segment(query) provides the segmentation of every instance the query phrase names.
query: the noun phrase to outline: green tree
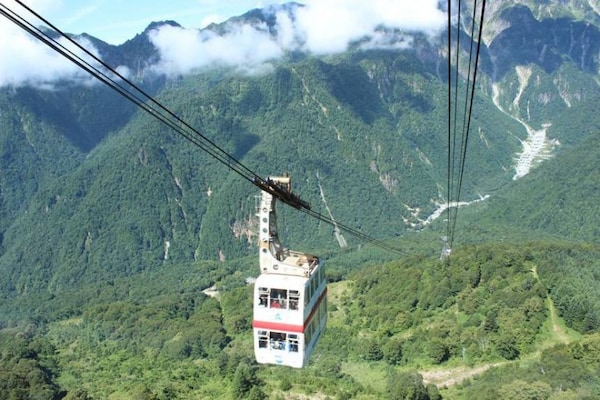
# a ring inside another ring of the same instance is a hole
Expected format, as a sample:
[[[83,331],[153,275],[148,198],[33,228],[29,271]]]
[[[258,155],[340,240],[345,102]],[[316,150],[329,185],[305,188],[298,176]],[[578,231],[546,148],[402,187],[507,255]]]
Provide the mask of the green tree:
[[[442,340],[438,339],[434,339],[429,342],[427,352],[433,363],[438,364],[448,360],[450,354],[449,353],[448,347]]]
[[[422,376],[415,372],[397,372],[391,369],[388,373],[387,386],[386,390],[388,399],[399,400],[429,400],[429,396],[427,390],[424,385]]]
[[[157,400],[157,396],[144,384],[143,383],[139,383],[133,387],[131,392],[130,395],[132,400]]]
[[[433,384],[429,384],[426,386],[428,397],[429,395],[429,400],[442,400],[442,397],[437,386]]]
[[[520,353],[516,342],[516,338],[509,333],[505,333],[496,338],[495,343],[496,352],[502,357],[508,360],[513,360],[519,357]]]
[[[256,375],[256,369],[247,363],[243,362],[238,365],[234,374],[232,382],[233,397],[236,399],[242,399],[248,397],[250,394],[257,395],[255,388],[259,388],[261,382]]]
[[[386,362],[391,365],[397,365],[402,362],[403,352],[403,341],[396,338],[392,338],[386,342],[382,349],[383,351],[383,357]]]
[[[383,354],[381,346],[378,340],[374,339],[366,339],[361,342],[363,347],[362,350],[364,359],[368,361],[378,361],[383,358]]]

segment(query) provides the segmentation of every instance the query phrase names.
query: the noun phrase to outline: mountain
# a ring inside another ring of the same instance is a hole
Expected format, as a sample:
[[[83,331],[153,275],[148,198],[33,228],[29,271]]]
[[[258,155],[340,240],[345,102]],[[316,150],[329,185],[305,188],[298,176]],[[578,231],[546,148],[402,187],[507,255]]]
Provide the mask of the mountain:
[[[50,91],[23,87],[2,91],[5,104],[4,145],[2,213],[3,217],[0,264],[7,273],[1,287],[12,296],[42,290],[59,290],[103,276],[122,276],[175,263],[206,259],[234,259],[254,252],[253,224],[256,189],[240,181],[236,175],[106,88],[98,85],[76,86],[65,83]],[[329,57],[296,56],[276,62],[271,73],[248,76],[226,68],[169,79],[146,71],[160,57],[148,34],[162,27],[181,28],[174,22],[151,24],[144,33],[116,47],[90,37],[100,56],[130,70],[141,86],[217,144],[261,175],[292,173],[298,192],[323,214],[327,203],[334,218],[380,239],[399,237],[426,226],[426,218],[445,202],[447,174],[445,81],[439,44],[418,33],[412,34],[412,46],[401,51],[363,49],[359,43],[345,53]],[[550,156],[557,164],[570,146],[576,148],[597,131],[598,85],[587,84],[598,61],[597,26],[564,17],[537,21],[528,7],[518,6],[496,10],[492,18],[497,30],[484,48],[483,72],[480,76],[472,125],[476,137],[470,140],[462,196],[467,202],[500,191],[511,196],[521,184],[513,180]],[[336,248],[331,229],[284,208],[284,234],[291,246]],[[234,21],[268,26],[272,35],[276,34],[273,10],[254,10]],[[531,140],[542,140],[536,154],[526,153]],[[225,24],[206,28],[224,35],[230,28]],[[565,235],[576,237],[579,231],[563,224]],[[283,10],[290,16],[299,5],[291,4]],[[531,47],[521,45],[529,40],[541,43]],[[521,223],[524,218],[516,216],[507,223]],[[38,126],[26,139],[30,124]],[[582,115],[581,123],[574,122],[573,115]],[[44,129],[54,132],[54,136],[42,134]],[[534,223],[523,229],[540,229]],[[528,208],[521,197],[521,211]]]
[[[335,356],[327,349],[312,378],[347,382],[338,389],[347,395],[370,392],[355,382],[364,362],[416,365],[461,360],[461,349],[449,343],[499,322],[488,338],[492,346],[468,342],[480,363],[511,360],[534,351],[554,308],[546,304],[553,301],[568,327],[588,336],[598,330],[597,296],[577,294],[597,273],[596,250],[599,184],[597,138],[600,131],[599,20],[591,2],[504,2],[489,6],[460,196],[466,207],[459,208],[453,252],[448,268],[437,260],[448,223],[442,211],[447,199],[448,164],[446,36],[377,27],[377,35],[352,40],[344,52],[321,54],[303,50],[300,45],[260,64],[239,68],[225,62],[236,50],[217,53],[216,69],[201,63],[184,70],[160,45],[156,32],[182,33],[182,27],[171,21],[151,24],[143,33],[117,47],[86,35],[72,36],[92,44],[100,56],[213,142],[261,176],[291,173],[294,189],[315,211],[410,253],[402,261],[342,232],[350,247],[341,249],[332,227],[286,206],[278,208],[281,238],[291,248],[309,250],[326,258],[330,279],[338,281],[332,294],[337,322],[323,340],[332,347],[353,344]],[[132,375],[142,359],[189,363],[178,372],[190,383],[191,370],[221,371],[225,388],[254,370],[238,371],[247,343],[249,293],[244,280],[256,274],[255,198],[259,190],[205,152],[104,86],[63,79],[49,87],[25,85],[0,89],[0,327],[11,328],[27,321],[42,328],[29,334],[43,342],[19,341],[22,353],[6,353],[7,359],[55,360],[44,339],[61,349],[60,381],[66,388],[99,373],[119,351],[132,357],[119,373]],[[259,9],[196,33],[204,42],[241,32],[281,39],[285,31],[278,12],[293,21],[304,6],[292,2],[282,8]],[[453,66],[451,78],[465,91],[471,20],[465,18],[461,32],[460,68]],[[163,389],[208,396],[205,389],[170,383]],[[215,283],[224,294],[219,303],[198,293]],[[86,357],[99,357],[95,351],[109,354],[97,366],[74,366]],[[89,384],[102,399],[112,394],[96,382]],[[509,336],[520,320],[523,324],[516,342]],[[255,44],[246,61],[265,49]],[[391,39],[375,48],[378,35]],[[399,315],[394,324],[385,321],[390,314]],[[84,358],[68,359],[69,349]],[[559,357],[549,349],[544,357]]]

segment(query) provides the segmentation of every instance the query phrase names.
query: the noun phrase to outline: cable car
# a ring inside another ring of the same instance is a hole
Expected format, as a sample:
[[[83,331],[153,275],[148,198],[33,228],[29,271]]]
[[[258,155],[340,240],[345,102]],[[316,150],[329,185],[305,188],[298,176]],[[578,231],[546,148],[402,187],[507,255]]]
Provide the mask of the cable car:
[[[317,256],[287,249],[282,246],[278,238],[275,204],[276,200],[272,194],[263,190],[257,212],[259,219],[259,260],[261,273],[255,282],[254,293],[253,319],[254,350],[257,363],[283,365],[297,368],[301,368],[307,365],[310,356],[326,325],[327,319],[327,287],[322,260]],[[289,177],[270,177],[269,182],[277,185],[281,189],[291,194],[291,182]]]

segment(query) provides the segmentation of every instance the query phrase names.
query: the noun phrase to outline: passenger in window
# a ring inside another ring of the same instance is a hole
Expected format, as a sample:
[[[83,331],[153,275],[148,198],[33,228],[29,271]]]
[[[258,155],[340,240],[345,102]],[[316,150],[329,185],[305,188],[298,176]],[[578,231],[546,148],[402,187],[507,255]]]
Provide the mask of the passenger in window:
[[[271,348],[275,350],[284,350],[285,348],[285,334],[274,332],[276,333],[271,333],[270,341],[271,345]]]
[[[267,305],[267,296],[265,295],[261,295],[259,298],[259,306],[266,307]]]

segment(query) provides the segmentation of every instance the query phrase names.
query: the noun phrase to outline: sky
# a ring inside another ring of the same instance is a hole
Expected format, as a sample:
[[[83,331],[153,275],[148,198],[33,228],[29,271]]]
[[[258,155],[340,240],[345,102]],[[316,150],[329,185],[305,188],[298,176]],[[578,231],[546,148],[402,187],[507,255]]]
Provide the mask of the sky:
[[[360,40],[364,48],[404,49],[411,46],[411,37],[406,31],[421,31],[433,36],[446,27],[446,13],[438,9],[438,0],[304,0],[305,7],[298,8],[293,18],[283,12],[275,12],[277,36],[271,35],[264,25],[229,24],[222,35],[201,29],[214,22],[219,23],[253,9],[288,2],[283,0],[95,0],[85,2],[78,0],[21,0],[64,32],[76,34],[86,33],[113,45],[118,45],[144,31],[151,22],[169,20],[177,21],[183,27],[164,26],[150,33],[148,37],[159,52],[160,58],[156,64],[147,67],[148,72],[170,76],[178,76],[209,68],[221,66],[233,67],[246,74],[267,73],[272,67],[272,63],[290,51],[300,51],[318,55],[339,53],[348,49],[349,44]],[[62,79],[87,79],[81,71],[0,15],[0,87],[30,85],[52,88],[52,83]],[[13,0],[0,0],[0,4],[26,18],[37,26],[39,22]],[[96,54],[90,43],[82,40],[81,44]],[[393,29],[380,30],[382,26]]]
[[[76,34],[87,33],[108,43],[116,45],[120,44],[140,33],[153,21],[173,20],[186,28],[203,28],[211,23],[220,23],[233,16],[241,15],[252,9],[280,2],[276,0],[158,0],[94,0],[90,1],[72,0],[23,0],[26,4],[31,6],[63,31]]]

